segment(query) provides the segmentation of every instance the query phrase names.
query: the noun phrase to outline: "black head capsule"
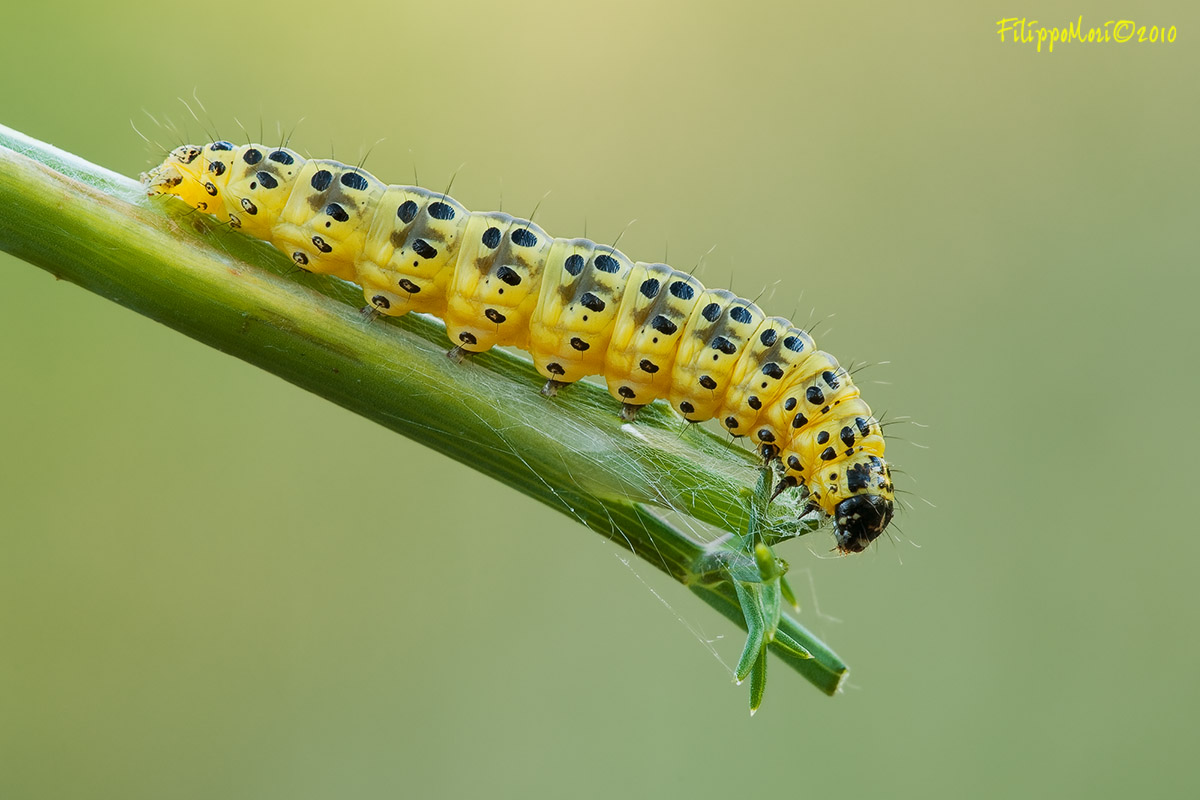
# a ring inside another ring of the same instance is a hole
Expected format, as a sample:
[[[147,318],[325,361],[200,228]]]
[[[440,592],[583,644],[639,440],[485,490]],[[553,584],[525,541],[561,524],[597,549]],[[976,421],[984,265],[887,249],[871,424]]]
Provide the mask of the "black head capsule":
[[[834,517],[836,525],[835,538],[838,550],[844,553],[859,553],[866,549],[883,531],[893,518],[894,502],[879,495],[863,495],[853,496],[839,503],[835,508]]]

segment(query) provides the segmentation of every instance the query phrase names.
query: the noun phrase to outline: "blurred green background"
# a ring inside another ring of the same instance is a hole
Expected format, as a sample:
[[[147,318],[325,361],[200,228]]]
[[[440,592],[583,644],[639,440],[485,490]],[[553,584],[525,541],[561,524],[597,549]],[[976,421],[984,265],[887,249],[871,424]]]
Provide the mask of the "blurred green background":
[[[844,361],[875,364],[858,376],[874,408],[929,426],[895,426],[890,451],[911,504],[895,536],[859,558],[824,558],[829,538],[786,546],[810,625],[852,665],[847,692],[829,700],[775,662],[764,710],[751,720],[728,674],[740,634],[687,592],[570,521],[416,444],[396,437],[277,380],[0,253],[0,797],[178,798],[734,796],[1181,796],[1196,788],[1197,640],[1196,296],[1200,14],[1190,3],[870,4],[254,2],[181,5],[125,1],[10,7],[0,65],[0,121],[131,176],[160,159],[129,123],[166,148],[182,141],[162,121],[178,120],[196,142],[210,138],[176,99],[198,95],[221,136],[296,126],[300,151],[358,161],[387,181],[446,185],[470,208],[531,212],[551,234],[616,238],[631,257],[670,262],[753,297],[769,311],[820,322],[817,340]],[[1174,45],[1073,45],[1048,54],[997,41],[995,20],[1023,15],[1062,25],[1082,14],[1092,24],[1123,17],[1179,27]],[[417,495],[403,526],[377,524],[375,508]],[[715,659],[691,630],[718,641]]]

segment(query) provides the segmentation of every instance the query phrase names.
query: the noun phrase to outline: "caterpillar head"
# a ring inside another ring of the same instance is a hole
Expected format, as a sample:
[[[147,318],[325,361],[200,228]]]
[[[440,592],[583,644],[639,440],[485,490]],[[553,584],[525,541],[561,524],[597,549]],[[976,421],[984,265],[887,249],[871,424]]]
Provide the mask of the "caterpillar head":
[[[866,549],[883,531],[892,519],[894,508],[894,501],[881,495],[861,494],[844,500],[836,506],[834,516],[836,525],[835,538],[839,551],[846,553],[858,553]]]
[[[882,458],[868,453],[856,454],[844,468],[845,484],[843,489],[849,496],[834,507],[833,516],[836,525],[835,538],[839,550],[844,553],[858,553],[866,549],[884,530],[891,521],[894,511],[894,490],[889,467]]]

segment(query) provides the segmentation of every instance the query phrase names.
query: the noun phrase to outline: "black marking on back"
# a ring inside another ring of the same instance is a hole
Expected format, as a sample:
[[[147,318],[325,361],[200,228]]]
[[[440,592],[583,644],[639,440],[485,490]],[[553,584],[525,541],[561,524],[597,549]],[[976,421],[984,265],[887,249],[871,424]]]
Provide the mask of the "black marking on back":
[[[397,212],[397,217],[406,224],[411,223],[416,216],[419,210],[418,204],[412,200],[407,200],[398,207]]]
[[[445,221],[454,220],[456,213],[452,205],[439,201],[430,204],[428,208],[429,216],[434,219]]]

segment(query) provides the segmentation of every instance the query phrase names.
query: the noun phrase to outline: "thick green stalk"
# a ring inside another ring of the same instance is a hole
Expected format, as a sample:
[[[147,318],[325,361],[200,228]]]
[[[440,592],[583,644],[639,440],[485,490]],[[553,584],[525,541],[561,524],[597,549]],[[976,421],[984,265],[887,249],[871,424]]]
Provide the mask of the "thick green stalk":
[[[495,350],[458,365],[445,357],[447,342],[440,322],[415,315],[369,322],[360,315],[361,291],[340,281],[297,274],[285,256],[167,200],[146,198],[138,183],[0,126],[0,248],[48,271],[272,373],[464,463],[572,517],[689,586],[708,603],[743,627],[747,625],[732,582],[701,574],[705,564],[751,560],[738,535],[705,545],[659,516],[667,508],[739,535],[748,528],[756,473],[751,457],[695,425],[681,436],[679,420],[660,404],[644,409],[634,425],[621,424],[608,393],[590,384],[577,384],[550,400],[537,393],[542,381],[527,361]],[[847,671],[837,655],[786,614],[778,630],[814,657],[802,659],[795,649],[772,644],[774,651],[824,692],[835,693]],[[777,500],[768,525],[788,536],[805,531],[794,522],[797,509]]]

